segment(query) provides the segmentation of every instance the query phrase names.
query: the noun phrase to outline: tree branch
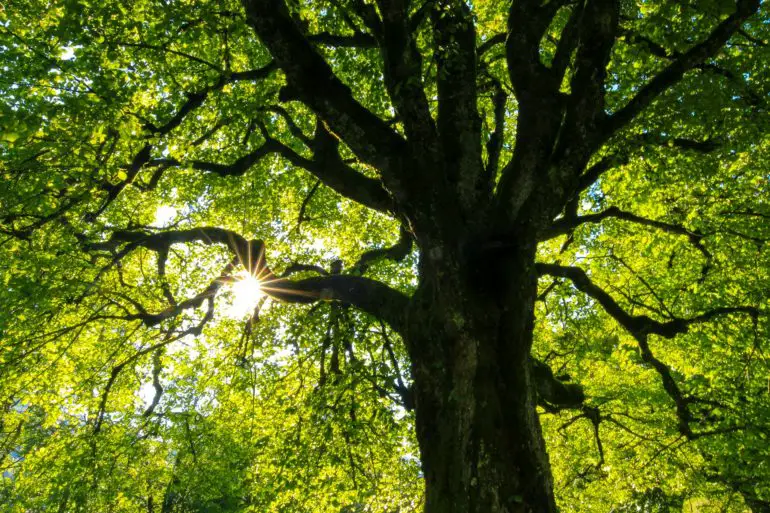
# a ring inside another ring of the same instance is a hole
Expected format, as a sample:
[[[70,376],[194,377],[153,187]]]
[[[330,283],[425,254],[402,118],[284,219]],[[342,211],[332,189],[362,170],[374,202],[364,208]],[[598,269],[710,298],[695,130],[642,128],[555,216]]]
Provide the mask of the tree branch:
[[[576,193],[578,194],[591,186],[606,172],[618,166],[626,164],[628,161],[628,157],[624,155],[615,154],[604,157],[584,171],[582,175],[579,176],[577,189]]]
[[[672,338],[680,334],[687,333],[691,325],[709,321],[716,317],[736,313],[742,313],[754,317],[759,315],[757,308],[749,306],[727,307],[719,307],[690,318],[674,318],[663,322],[657,321],[645,315],[633,315],[626,313],[613,298],[590,280],[584,270],[576,267],[569,267],[553,264],[537,263],[538,273],[569,279],[576,288],[594,299],[620,324],[632,334],[647,335],[652,334],[661,336],[665,338]]]
[[[759,9],[760,0],[738,0],[735,12],[719,24],[706,39],[678,57],[661,72],[640,89],[636,96],[629,101],[626,105],[609,117],[603,130],[603,140],[607,138],[630,122],[647,107],[661,94],[680,81],[686,72],[693,69],[702,64],[708,59],[716,55],[719,50],[740,28],[742,24]]]
[[[264,111],[276,114],[282,117],[286,123],[292,135],[301,141],[307,146],[310,147],[312,143],[312,139],[305,134],[298,126],[287,110],[283,107],[279,105],[274,105],[264,108]]]
[[[566,122],[566,129],[561,138],[560,145],[563,151],[569,151],[569,147],[574,144],[589,145],[588,150],[584,150],[582,157],[587,159],[593,149],[593,141],[597,127],[605,117],[604,109],[605,101],[605,81],[608,65],[618,26],[620,4],[619,0],[589,0],[580,14],[578,42],[575,63],[575,68],[570,86],[571,90]]]
[[[340,159],[316,158],[312,160],[303,157],[287,146],[275,139],[268,138],[261,146],[239,158],[230,164],[221,164],[194,160],[188,163],[193,169],[215,173],[221,176],[240,176],[267,155],[279,154],[291,163],[306,170],[336,192],[351,200],[378,211],[390,214],[394,209],[393,202],[379,180],[367,177],[345,164]],[[175,159],[153,159],[152,164],[182,167],[186,164]]]
[[[561,83],[568,67],[574,51],[579,39],[579,23],[583,15],[584,4],[578,3],[572,7],[572,11],[560,37],[554,56],[551,62],[551,72],[555,81]]]
[[[500,83],[495,80],[494,84],[495,92],[493,99],[494,130],[490,135],[486,145],[487,153],[487,163],[485,171],[485,183],[481,184],[484,189],[491,191],[493,188],[498,169],[500,156],[503,146],[505,126],[505,109],[507,96]]]
[[[543,241],[569,232],[578,226],[588,223],[597,223],[607,218],[616,218],[659,229],[667,233],[686,236],[694,247],[710,262],[712,254],[703,246],[702,241],[705,235],[697,231],[691,231],[683,226],[650,219],[626,211],[614,206],[598,213],[579,216],[562,218],[554,222],[548,230],[543,233]]]
[[[549,171],[548,166],[564,120],[565,98],[559,91],[559,83],[554,78],[551,70],[542,63],[540,57],[540,42],[554,15],[562,5],[563,1],[540,2],[535,0],[515,0],[511,5],[508,16],[508,36],[506,40],[506,56],[508,72],[519,107],[516,131],[515,151],[511,160],[504,166],[495,194],[497,217],[502,231],[512,226],[520,211],[540,185],[548,179]],[[550,184],[563,189],[560,184]]]
[[[559,409],[568,408],[576,408],[581,406],[585,400],[585,396],[582,385],[571,383],[567,383],[556,378],[551,369],[547,364],[532,357],[533,375],[539,398],[543,401],[550,407],[555,407]]]
[[[468,210],[476,207],[473,193],[477,192],[477,182],[482,171],[481,124],[477,106],[476,33],[472,13],[465,1],[437,1],[430,15],[434,36],[434,55],[437,65],[437,78],[438,108],[437,123],[444,162],[448,163],[446,173],[451,183],[457,184],[461,206]]]
[[[203,300],[212,298],[227,280],[236,264],[242,265],[261,282],[261,288],[269,296],[282,301],[294,303],[311,303],[321,300],[335,300],[350,304],[388,323],[396,331],[402,331],[408,301],[408,297],[380,282],[363,277],[343,275],[333,275],[309,278],[293,281],[275,276],[265,262],[264,253],[264,243],[260,240],[248,240],[235,232],[215,227],[202,227],[188,230],[171,230],[153,234],[131,231],[116,231],[108,241],[86,245],[87,250],[113,250],[123,246],[112,263],[123,258],[136,248],[143,247],[158,253],[168,250],[172,245],[196,242],[225,245],[235,257],[219,278],[213,281],[205,290],[194,297],[156,314],[143,312],[120,318],[141,320],[147,325],[155,325],[164,320],[174,317],[186,309],[200,306]]]
[[[229,84],[241,81],[253,81],[265,78],[278,68],[276,62],[270,62],[269,64],[257,69],[238,72],[220,75],[219,79],[213,85],[206,87],[195,93],[187,93],[187,99],[181,106],[175,115],[164,124],[158,127],[148,122],[146,128],[156,135],[165,135],[181,124],[188,114],[197,108],[201,106],[210,93],[221,89],[225,86]]]
[[[536,0],[514,0],[509,10],[507,23],[506,54],[509,76],[520,103],[527,96],[555,92],[559,84],[554,84],[554,78],[549,69],[540,60],[540,42],[554,15],[565,2],[561,0],[546,2],[540,2]]]
[[[340,136],[361,160],[373,166],[390,179],[403,178],[399,158],[404,145],[404,140],[384,122],[355,100],[349,88],[336,77],[329,65],[320,55],[294,22],[283,0],[243,0],[247,15],[247,20],[283,70],[291,91],[287,91],[283,98],[299,99],[325,120],[336,134]]]
[[[409,300],[407,296],[378,281],[363,277],[347,275],[331,275],[307,278],[296,281],[277,278],[263,281],[261,287],[267,295],[278,300],[291,303],[313,303],[320,300],[337,301],[351,305],[385,322],[398,332],[403,334],[404,326],[404,316],[407,310]]]
[[[672,338],[679,334],[687,333],[691,325],[709,321],[718,316],[740,313],[756,318],[759,314],[758,308],[748,306],[728,307],[718,307],[691,318],[676,318],[663,322],[655,320],[645,315],[630,315],[606,292],[591,281],[585,271],[576,267],[568,267],[552,264],[537,263],[536,266],[539,273],[569,279],[577,289],[597,301],[607,313],[611,316],[635,338],[640,349],[642,359],[653,367],[660,376],[665,390],[674,401],[676,406],[680,432],[690,439],[698,436],[690,426],[692,415],[689,410],[690,398],[685,397],[674,378],[670,368],[654,356],[649,346],[648,339],[649,335],[657,335],[667,338]]]
[[[160,380],[160,374],[162,370],[162,359],[163,353],[162,349],[156,349],[153,355],[153,362],[152,379],[153,387],[155,392],[151,404],[147,407],[143,413],[143,417],[150,417],[159,403],[164,390]]]
[[[161,45],[154,45],[143,42],[109,41],[105,41],[106,46],[112,46],[131,47],[159,51],[179,56],[203,65],[220,73],[222,72],[222,68],[206,60],[196,56],[180,51],[169,48],[169,44]]]
[[[399,241],[394,245],[390,247],[380,248],[370,250],[362,254],[358,261],[351,267],[350,272],[355,275],[363,275],[373,263],[385,259],[389,259],[397,262],[401,261],[411,252],[412,246],[412,235],[402,226],[400,226],[400,234]]]
[[[407,139],[421,149],[417,157],[422,160],[422,167],[427,170],[436,166],[439,161],[438,137],[424,90],[422,75],[422,57],[418,49],[414,34],[410,27],[408,12],[408,1],[378,1],[379,9],[382,15],[382,28],[380,34],[382,54],[384,62],[385,84],[398,116],[401,118]]]
[[[492,36],[487,39],[479,45],[476,52],[478,57],[480,57],[488,51],[495,46],[499,44],[505,43],[507,35],[508,34],[504,33],[499,33]]]
[[[675,147],[683,150],[687,150],[707,154],[712,152],[719,148],[721,144],[718,140],[710,139],[706,139],[702,141],[678,137],[667,137],[654,134],[647,133],[639,135],[639,139],[644,142],[665,146]]]
[[[735,86],[736,86],[745,94],[747,103],[752,106],[757,106],[765,104],[765,100],[755,91],[740,77],[735,73],[728,69],[713,63],[704,63],[695,66],[698,70],[710,72],[728,79]],[[659,58],[670,60],[681,58],[682,54],[680,52],[666,48],[645,36],[628,30],[623,32],[629,43],[642,43],[651,54]],[[740,30],[737,32],[743,35],[744,31]]]
[[[145,122],[145,128],[154,135],[159,136],[165,135],[181,124],[190,113],[201,106],[211,92],[222,89],[226,85],[240,81],[260,80],[270,75],[277,67],[274,61],[260,68],[233,73],[228,75],[221,75],[215,84],[204,88],[200,92],[187,94],[187,99],[181,106],[175,115],[165,123],[159,127],[148,121]],[[94,221],[112,203],[125,188],[132,183],[145,164],[149,163],[153,146],[148,141],[134,156],[131,163],[125,169],[126,178],[115,184],[108,184],[103,188],[107,193],[107,197],[100,207],[94,212],[85,214],[86,220]]]

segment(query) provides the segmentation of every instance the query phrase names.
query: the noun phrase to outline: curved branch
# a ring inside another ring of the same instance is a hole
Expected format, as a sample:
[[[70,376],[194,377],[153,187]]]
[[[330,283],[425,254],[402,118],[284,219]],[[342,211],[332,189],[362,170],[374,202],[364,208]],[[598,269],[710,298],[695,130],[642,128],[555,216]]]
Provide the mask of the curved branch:
[[[159,403],[164,390],[164,389],[160,381],[160,374],[162,371],[162,358],[163,354],[161,349],[157,349],[153,355],[153,359],[152,382],[154,390],[154,395],[150,405],[145,410],[143,413],[143,417],[150,417]]]
[[[539,399],[545,403],[544,406],[550,409],[555,409],[578,408],[583,405],[585,398],[585,394],[582,386],[578,384],[565,382],[555,377],[551,368],[545,363],[532,357],[533,376]]]
[[[647,335],[652,334],[661,336],[665,338],[672,338],[680,334],[687,333],[691,325],[707,322],[716,317],[736,313],[741,313],[755,317],[759,315],[758,308],[750,306],[719,307],[690,318],[674,318],[663,322],[655,320],[645,315],[632,315],[628,313],[605,291],[593,283],[583,269],[576,267],[562,266],[555,264],[537,263],[536,267],[540,275],[548,275],[570,279],[577,289],[596,300],[617,322],[633,335]]]
[[[613,154],[604,157],[593,165],[589,167],[579,176],[578,180],[577,193],[581,192],[593,185],[604,173],[616,167],[627,164],[629,158],[625,155],[619,154]]]
[[[549,94],[554,93],[559,84],[555,81],[551,71],[540,60],[540,43],[544,34],[557,11],[566,2],[560,1],[543,2],[528,0],[516,0],[511,3],[508,15],[507,26],[508,33],[505,43],[509,77],[519,100],[522,101],[524,96]]]
[[[758,308],[748,306],[728,307],[718,307],[691,318],[676,318],[663,322],[655,320],[645,315],[632,315],[627,312],[605,291],[591,281],[583,269],[575,267],[568,267],[552,264],[537,263],[536,267],[540,275],[545,274],[569,279],[577,289],[597,301],[607,313],[611,316],[634,337],[640,349],[642,359],[654,368],[660,376],[664,389],[675,403],[680,432],[690,440],[701,435],[692,431],[690,424],[693,418],[688,406],[692,400],[683,393],[676,381],[670,368],[653,354],[648,343],[649,335],[655,334],[667,338],[672,338],[679,334],[686,333],[691,325],[709,321],[719,316],[740,313],[756,318],[759,314]]]
[[[310,147],[312,143],[312,139],[303,132],[296,123],[288,111],[283,107],[279,105],[271,105],[263,109],[264,111],[273,113],[282,117],[287,125],[291,134],[302,142],[306,146]]]
[[[243,0],[248,21],[285,73],[290,91],[286,91],[284,98],[299,99],[322,117],[361,160],[375,167],[385,174],[399,174],[399,164],[394,160],[404,145],[403,139],[383,121],[355,100],[350,89],[337,78],[331,68],[301,31],[292,18],[284,0]]]
[[[350,304],[386,322],[396,331],[402,331],[404,318],[409,300],[407,296],[378,281],[357,276],[335,275],[308,278],[296,281],[278,277],[269,269],[264,256],[264,243],[260,240],[249,240],[235,232],[215,227],[202,227],[188,230],[173,230],[151,234],[145,232],[125,231],[116,231],[108,241],[85,245],[88,250],[114,250],[123,246],[110,265],[111,266],[137,248],[142,247],[158,253],[167,252],[171,245],[196,242],[225,245],[234,256],[233,260],[225,269],[220,277],[216,279],[203,291],[194,297],[156,314],[141,311],[120,318],[131,320],[138,319],[151,327],[188,309],[200,306],[204,300],[211,300],[228,279],[235,265],[240,264],[261,281],[261,289],[269,296],[277,300],[294,303],[311,303],[321,300],[334,300]]]
[[[658,96],[680,81],[686,72],[697,67],[716,54],[724,45],[740,28],[743,23],[759,9],[760,0],[738,0],[735,12],[719,24],[705,40],[679,56],[661,72],[648,82],[626,105],[609,117],[603,131],[602,137],[605,139],[626,125],[631,121],[655,100]]]
[[[398,262],[402,261],[411,252],[412,246],[412,236],[402,225],[400,228],[400,236],[398,242],[394,245],[390,247],[373,249],[363,253],[357,262],[351,267],[350,272],[355,275],[363,275],[373,263],[385,259],[389,259]]]
[[[702,63],[694,67],[705,72],[707,71],[723,77],[729,81],[738,89],[745,94],[745,99],[750,106],[757,106],[765,104],[764,99],[745,82],[745,80],[729,69],[719,66],[713,63]],[[624,34],[628,43],[642,43],[652,55],[662,59],[670,60],[680,58],[682,53],[663,46],[657,43],[648,37],[629,30],[625,30]],[[739,29],[738,34],[745,35],[745,31]]]
[[[578,25],[578,41],[571,87],[570,99],[566,123],[566,130],[560,147],[571,141],[581,144],[591,143],[586,138],[593,138],[596,128],[605,117],[605,81],[607,70],[618,27],[620,4],[619,0],[594,0],[586,2],[580,10]]]
[[[165,135],[182,123],[182,122],[190,112],[201,106],[210,93],[221,89],[226,85],[241,81],[251,81],[265,78],[278,68],[276,62],[271,62],[261,68],[221,75],[217,82],[195,93],[187,93],[187,99],[181,106],[175,115],[164,124],[159,127],[154,126],[152,123],[148,123],[147,127],[153,134],[160,135]]]
[[[580,216],[562,218],[556,221],[542,235],[543,241],[569,232],[580,225],[588,223],[597,223],[607,218],[615,218],[659,229],[667,233],[686,236],[691,244],[710,262],[712,258],[711,253],[703,246],[702,241],[705,235],[697,230],[692,231],[680,225],[650,219],[622,210],[616,206],[612,206],[599,213]]]
[[[343,196],[362,205],[384,213],[392,213],[394,209],[391,198],[379,180],[367,177],[338,159],[307,159],[277,140],[269,138],[259,147],[239,158],[230,164],[223,164],[194,160],[189,163],[190,167],[197,170],[212,172],[224,176],[239,176],[243,174],[263,158],[271,154],[279,154],[291,163],[308,171],[326,185]],[[152,164],[181,167],[186,164],[175,159],[153,159]]]
[[[482,185],[484,189],[490,191],[493,189],[498,170],[500,155],[503,147],[505,127],[505,110],[507,99],[507,95],[499,81],[495,80],[493,84],[495,92],[492,99],[494,122],[494,130],[490,135],[486,143],[487,157],[487,162],[485,170],[485,179]]]
[[[478,47],[476,53],[480,57],[484,54],[489,51],[495,46],[499,44],[505,43],[507,35],[504,31],[493,35],[482,42]]]
[[[145,128],[156,136],[166,135],[182,123],[189,114],[202,105],[210,93],[221,89],[226,85],[240,81],[258,80],[268,77],[277,67],[276,62],[271,62],[261,68],[233,73],[228,75],[221,75],[215,84],[204,88],[196,93],[187,93],[187,99],[180,107],[176,114],[160,127],[148,121],[145,122]],[[108,184],[103,188],[107,193],[107,197],[100,207],[94,212],[85,214],[86,220],[94,220],[115,200],[125,187],[131,184],[144,166],[150,162],[152,146],[148,141],[134,156],[131,163],[125,167],[126,178],[115,184]]]
[[[583,15],[584,7],[583,3],[578,3],[572,7],[572,11],[564,28],[561,35],[551,63],[551,71],[555,81],[561,83],[570,64],[571,59],[576,46],[579,40],[579,25]]]
[[[104,43],[112,46],[131,47],[164,52],[182,57],[192,61],[203,65],[220,73],[222,72],[222,68],[209,61],[185,52],[180,51],[169,48],[169,44],[161,45],[154,45],[142,42],[137,43],[124,41],[108,41]]]
[[[379,8],[382,14],[382,27],[380,34],[386,87],[398,115],[402,121],[407,139],[422,147],[424,151],[417,157],[424,158],[424,168],[437,164],[439,158],[438,137],[424,89],[422,73],[422,56],[417,47],[414,31],[410,27],[408,12],[408,2],[390,1],[392,2],[379,2]],[[425,7],[430,7],[429,1],[421,9],[423,15]]]

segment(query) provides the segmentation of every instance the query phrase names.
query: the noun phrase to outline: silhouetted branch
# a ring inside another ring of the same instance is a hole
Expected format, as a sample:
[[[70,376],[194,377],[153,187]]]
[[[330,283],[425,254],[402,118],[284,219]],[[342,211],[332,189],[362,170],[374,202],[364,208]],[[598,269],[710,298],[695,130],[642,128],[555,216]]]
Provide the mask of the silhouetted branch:
[[[644,85],[635,96],[623,107],[610,116],[604,130],[604,139],[608,137],[631,121],[664,92],[680,81],[686,72],[697,67],[716,54],[724,45],[740,28],[744,21],[756,12],[760,4],[760,0],[737,0],[736,11],[717,26],[705,40],[680,55],[661,72]]]
[[[606,292],[591,281],[583,269],[550,264],[538,263],[537,268],[541,275],[545,274],[569,279],[577,289],[597,301],[607,313],[611,316],[633,336],[640,349],[642,360],[651,365],[660,376],[665,390],[675,403],[680,432],[689,439],[696,436],[691,427],[692,415],[688,407],[690,399],[685,397],[673,376],[671,369],[654,355],[649,346],[648,337],[653,334],[668,338],[688,332],[691,325],[707,322],[718,316],[740,313],[756,318],[759,314],[758,308],[748,306],[728,307],[718,307],[689,318],[675,318],[661,322],[644,315],[630,315]]]
[[[398,262],[404,259],[410,252],[412,248],[412,236],[402,225],[400,228],[400,236],[398,241],[394,246],[370,250],[362,254],[358,261],[350,268],[350,273],[356,275],[363,275],[372,264],[383,259],[389,259]]]
[[[345,275],[334,275],[310,278],[294,281],[275,276],[265,262],[264,243],[260,240],[248,240],[234,232],[215,227],[202,227],[188,230],[170,230],[158,233],[126,231],[116,231],[108,241],[87,244],[85,250],[119,250],[106,270],[134,250],[141,247],[160,253],[168,250],[172,245],[196,242],[225,245],[234,256],[234,260],[227,266],[220,277],[215,280],[203,291],[195,296],[156,314],[140,311],[134,314],[117,317],[127,320],[139,319],[150,327],[164,320],[174,317],[186,309],[199,307],[203,301],[214,297],[221,286],[227,281],[235,265],[242,265],[261,282],[261,289],[272,298],[291,303],[311,303],[321,300],[335,300],[352,305],[388,323],[397,331],[403,328],[403,318],[408,301],[406,296],[382,283],[364,277]]]

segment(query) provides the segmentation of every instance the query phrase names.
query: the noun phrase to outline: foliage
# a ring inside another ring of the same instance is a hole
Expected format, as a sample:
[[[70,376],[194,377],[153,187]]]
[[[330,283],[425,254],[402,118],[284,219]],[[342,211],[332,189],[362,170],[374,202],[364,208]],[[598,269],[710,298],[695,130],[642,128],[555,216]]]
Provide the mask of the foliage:
[[[413,367],[397,314],[371,302],[378,282],[396,297],[411,297],[423,282],[420,265],[432,249],[419,234],[421,220],[410,208],[398,210],[399,192],[373,156],[309,93],[298,91],[293,72],[257,34],[248,8],[268,2],[139,0],[124,2],[14,0],[0,8],[0,302],[0,501],[6,511],[218,512],[233,511],[410,511],[422,509],[423,477],[414,424]],[[770,151],[768,15],[766,4],[750,12],[719,47],[688,66],[586,156],[574,194],[538,234],[539,289],[532,352],[552,387],[581,391],[579,400],[558,402],[541,385],[539,410],[561,511],[768,511],[770,507],[770,323],[767,318],[770,283]],[[369,1],[286,1],[296,26],[388,137],[420,140],[420,110],[410,111],[410,98],[424,96],[430,120],[440,118],[446,90],[463,79],[451,58],[462,53],[466,28],[474,26],[479,148],[499,194],[506,186],[506,171],[530,143],[519,115],[535,83],[512,83],[515,58],[505,53],[509,3],[473,1],[465,25],[442,24],[462,2],[414,2],[406,11],[412,35],[395,72],[384,59],[371,19],[388,13]],[[657,78],[688,61],[692,49],[750,2],[715,0],[688,3],[640,0],[619,2],[619,25],[601,78],[602,115],[624,113]],[[569,103],[581,84],[580,51],[562,48],[581,8],[603,2],[516,2],[527,15],[557,3],[533,54],[541,65],[566,70],[558,88]],[[262,278],[267,296],[247,311],[236,311],[232,283],[243,267]],[[401,175],[429,195],[444,186],[415,168]],[[329,85],[316,69],[319,93]],[[471,126],[456,125],[458,141]],[[462,154],[448,156],[462,170]]]

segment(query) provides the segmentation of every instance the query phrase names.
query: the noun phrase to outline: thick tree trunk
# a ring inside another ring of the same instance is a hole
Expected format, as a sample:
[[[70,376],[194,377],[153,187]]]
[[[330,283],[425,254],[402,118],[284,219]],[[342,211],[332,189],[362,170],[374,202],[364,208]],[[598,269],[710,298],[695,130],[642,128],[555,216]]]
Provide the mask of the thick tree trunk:
[[[429,513],[510,512],[531,512],[546,513],[555,511],[551,474],[535,406],[536,400],[530,358],[537,279],[534,270],[534,242],[503,255],[488,255],[451,265],[452,257],[435,252],[431,261],[424,263],[422,285],[414,298],[406,341],[412,357],[415,386],[417,434],[421,452],[426,488],[425,511]],[[482,266],[483,273],[470,272],[476,266]],[[479,276],[492,277],[485,284]]]

